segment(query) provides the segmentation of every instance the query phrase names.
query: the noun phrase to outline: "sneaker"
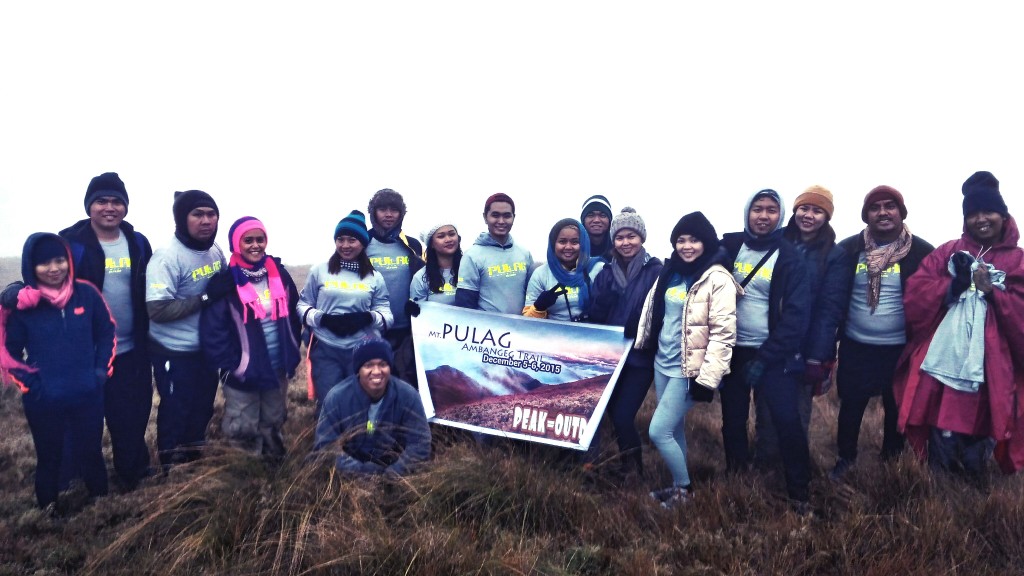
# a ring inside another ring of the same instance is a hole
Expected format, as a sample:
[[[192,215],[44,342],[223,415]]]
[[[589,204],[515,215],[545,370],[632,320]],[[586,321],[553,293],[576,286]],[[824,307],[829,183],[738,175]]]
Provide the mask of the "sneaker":
[[[687,487],[678,487],[674,486],[669,489],[670,491],[667,497],[661,503],[661,507],[668,510],[684,505],[692,499],[692,493]]]
[[[831,481],[836,482],[842,481],[853,465],[855,461],[839,458],[828,476]]]
[[[655,490],[650,492],[649,495],[650,497],[660,503],[665,501],[672,496],[673,493],[676,489],[675,485],[664,488]]]

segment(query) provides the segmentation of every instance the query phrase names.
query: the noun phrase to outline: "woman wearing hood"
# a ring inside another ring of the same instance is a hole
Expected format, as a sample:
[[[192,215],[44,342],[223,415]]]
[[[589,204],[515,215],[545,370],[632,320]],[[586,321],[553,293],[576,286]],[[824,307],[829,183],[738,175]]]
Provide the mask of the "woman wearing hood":
[[[800,422],[797,396],[801,376],[805,368],[802,347],[810,318],[807,312],[811,303],[803,258],[783,236],[782,216],[785,207],[781,197],[775,190],[765,189],[753,194],[744,207],[744,231],[724,235],[722,241],[731,262],[733,276],[745,291],[737,306],[737,339],[728,376],[724,378],[720,388],[723,438],[728,471],[745,471],[750,463],[747,430],[751,391],[763,398],[777,432],[789,498],[795,511],[801,514],[810,513],[809,490],[810,471],[808,441]]]
[[[532,275],[526,291],[526,305],[523,310],[524,316],[574,322],[588,320],[592,281],[603,267],[603,261],[590,258],[590,241],[584,226],[577,220],[566,218],[555,223],[550,232],[546,263],[540,266]]]
[[[108,308],[99,291],[91,283],[75,279],[70,250],[66,242],[54,233],[36,233],[29,236],[23,248],[22,271],[25,286],[19,290],[15,309],[2,309],[0,337],[4,344],[0,360],[5,378],[13,381],[23,392],[23,404],[36,452],[35,492],[39,507],[55,512],[63,445],[68,432],[75,438],[76,462],[91,497],[106,495],[108,488],[107,473],[102,453],[104,412],[103,385],[110,374],[115,351],[115,325]]]
[[[280,458],[286,453],[281,430],[287,416],[286,393],[289,378],[294,376],[299,360],[300,321],[294,311],[298,301],[297,289],[290,275],[278,259],[267,254],[268,235],[264,223],[247,215],[235,221],[229,230],[229,247],[231,254],[228,267],[234,286],[233,292],[204,309],[200,321],[200,337],[204,356],[225,375],[222,389],[225,401],[222,428],[230,442],[254,454]]]
[[[722,378],[728,371],[736,336],[736,301],[742,290],[723,264],[728,264],[724,251],[720,251],[718,236],[713,226],[700,211],[682,217],[675,226],[670,237],[674,251],[645,300],[634,348],[656,348],[654,359],[654,381],[658,404],[650,422],[650,438],[660,452],[672,474],[673,483],[668,487],[650,493],[666,509],[683,504],[693,496],[686,460],[685,416],[695,400],[710,401]]]

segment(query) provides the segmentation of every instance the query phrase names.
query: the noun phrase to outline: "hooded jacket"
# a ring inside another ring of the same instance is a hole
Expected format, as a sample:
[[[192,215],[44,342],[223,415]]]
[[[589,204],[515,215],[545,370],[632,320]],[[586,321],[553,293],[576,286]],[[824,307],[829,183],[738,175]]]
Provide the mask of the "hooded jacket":
[[[132,330],[137,350],[144,352],[148,338],[149,321],[145,298],[146,288],[146,268],[153,253],[149,240],[143,235],[135,231],[132,225],[125,221],[121,221],[120,228],[127,242],[132,265],[130,275],[133,322]],[[77,277],[92,283],[102,292],[105,270],[105,254],[91,225],[90,219],[83,219],[58,233],[70,243]]]
[[[472,246],[466,250],[460,265],[460,280],[456,295],[456,306],[508,314],[520,315],[524,307],[526,290],[530,276],[534,268],[534,261],[531,253],[525,248],[515,243],[510,235],[505,244],[500,244],[487,232],[482,232]]]
[[[1024,251],[1018,246],[1020,235],[1014,218],[1005,219],[1003,238],[983,254],[983,260],[1006,272],[1005,291],[997,289],[985,297],[988,303],[984,332],[985,354],[985,381],[978,393],[958,391],[945,386],[920,369],[933,335],[947,311],[945,300],[952,278],[947,269],[949,258],[954,252],[963,250],[977,256],[983,248],[964,231],[960,238],[943,244],[922,260],[917,270],[906,282],[904,305],[908,341],[894,375],[894,392],[899,408],[899,428],[906,431],[918,454],[923,454],[928,428],[932,426],[970,435],[990,436],[997,441],[995,456],[1001,469],[1008,473],[1024,468],[1024,338]]]
[[[21,359],[23,351],[27,351],[26,365],[36,368],[35,372],[15,368],[10,373],[27,388],[26,401],[44,401],[72,405],[89,396],[102,393],[102,385],[110,373],[115,351],[115,325],[105,302],[96,287],[87,281],[76,279],[70,252],[68,249],[69,277],[73,285],[73,293],[63,309],[57,309],[44,298],[33,308],[12,310],[7,322],[5,345],[12,358]],[[22,277],[27,287],[38,288],[31,256],[34,246],[44,237],[60,238],[52,233],[34,233],[26,241],[22,256]]]
[[[200,337],[202,353],[214,367],[229,372],[224,384],[241,391],[268,390],[278,388],[280,383],[273,367],[261,321],[253,318],[243,323],[243,306],[237,292],[233,291],[228,296],[217,301],[202,311],[200,322]],[[282,282],[288,291],[289,316],[276,319],[277,326],[281,366],[285,367],[286,377],[292,377],[300,360],[299,347],[301,324],[296,308],[299,298],[295,284],[284,266],[275,258]]]

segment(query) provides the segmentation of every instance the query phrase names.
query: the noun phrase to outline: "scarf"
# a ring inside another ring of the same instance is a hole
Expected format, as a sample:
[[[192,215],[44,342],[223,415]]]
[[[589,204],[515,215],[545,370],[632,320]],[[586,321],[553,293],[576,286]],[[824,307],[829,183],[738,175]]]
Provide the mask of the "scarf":
[[[590,299],[589,289],[591,283],[590,272],[597,261],[591,259],[589,236],[581,223],[573,219],[562,219],[555,224],[549,235],[549,242],[546,256],[548,267],[557,282],[565,286],[580,289],[578,301],[584,317],[589,309]],[[555,241],[559,232],[567,226],[572,226],[578,229],[580,237],[580,249],[576,262],[576,267],[568,271],[559,260],[555,251]]]
[[[73,292],[73,286],[70,273],[61,287],[57,289],[47,287],[37,288],[26,286],[19,291],[17,309],[22,310],[34,308],[44,299],[58,309],[63,309],[67,304]],[[11,356],[6,347],[6,326],[10,315],[12,311],[3,307],[0,311],[0,372],[7,380],[10,370],[22,370],[32,373],[37,372],[38,368],[27,365]],[[14,382],[22,393],[27,393],[28,389],[22,382],[12,376],[8,379]]]
[[[269,286],[271,303],[271,318],[275,320],[289,316],[288,294],[283,284],[279,270],[274,259],[265,255],[260,261],[254,264],[249,264],[237,253],[232,253],[229,262],[229,267],[236,285],[236,290],[243,307],[243,323],[248,323],[248,314],[251,309],[254,319],[263,320],[266,316],[266,311],[252,282],[267,277]]]
[[[904,225],[902,232],[896,240],[884,246],[878,246],[869,229],[865,228],[863,234],[865,245],[865,257],[868,275],[868,302],[872,315],[878,304],[882,272],[887,269],[890,265],[903,259],[910,252],[912,235],[908,227]]]
[[[613,278],[617,286],[621,290],[625,290],[628,284],[637,278],[645,265],[651,259],[643,246],[641,246],[638,253],[629,263],[624,271],[620,264],[621,260],[617,253],[615,253],[610,264],[612,271]]]
[[[663,325],[665,313],[665,295],[669,287],[681,280],[688,290],[699,280],[706,270],[716,263],[721,264],[727,259],[723,247],[713,252],[707,251],[692,263],[684,262],[675,250],[666,264],[662,269],[655,283],[651,313],[651,334],[655,335],[659,334]]]

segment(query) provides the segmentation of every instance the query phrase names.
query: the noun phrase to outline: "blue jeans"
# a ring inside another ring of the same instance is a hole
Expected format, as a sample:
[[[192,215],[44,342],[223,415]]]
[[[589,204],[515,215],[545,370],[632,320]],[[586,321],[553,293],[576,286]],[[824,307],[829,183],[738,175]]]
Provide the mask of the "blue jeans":
[[[339,348],[328,345],[314,337],[312,341],[312,347],[309,352],[310,376],[313,386],[315,402],[315,415],[318,419],[322,404],[328,392],[343,380],[355,373],[352,366],[353,349]]]
[[[161,464],[167,465],[195,460],[200,456],[199,449],[205,445],[206,431],[213,414],[218,381],[217,371],[209,366],[200,352],[189,353],[171,356],[153,351],[151,357],[157,389],[160,396],[157,418],[157,442]]]
[[[654,374],[654,383],[658,401],[656,409],[652,417],[649,430],[651,440],[661,454],[673,477],[673,485],[683,487],[689,486],[690,482],[686,460],[685,416],[694,403],[689,392],[690,380],[680,377],[669,377],[656,370]]]

